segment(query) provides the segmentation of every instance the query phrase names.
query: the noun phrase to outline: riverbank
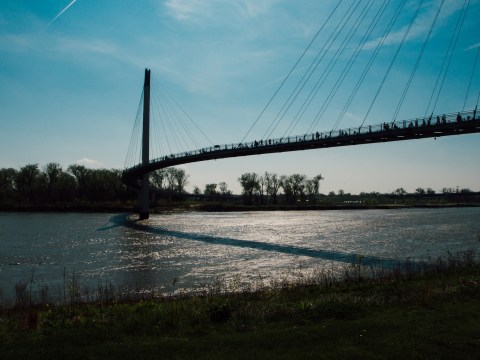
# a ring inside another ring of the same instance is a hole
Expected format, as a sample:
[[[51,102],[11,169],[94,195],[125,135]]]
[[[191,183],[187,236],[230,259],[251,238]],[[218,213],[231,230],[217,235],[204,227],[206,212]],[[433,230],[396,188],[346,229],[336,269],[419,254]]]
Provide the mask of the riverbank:
[[[480,207],[480,203],[448,203],[430,204],[426,203],[410,204],[336,204],[310,205],[253,205],[249,206],[245,205],[239,205],[224,203],[206,203],[197,205],[183,207],[179,206],[174,207],[173,210],[188,211],[227,212],[260,211],[306,211],[310,210],[314,211],[323,210],[360,210],[383,209],[432,208],[448,208],[471,207]],[[172,211],[172,208],[162,206],[154,208],[154,212]]]
[[[44,213],[53,212],[63,212],[67,213],[71,212],[86,213],[120,213],[131,212],[134,207],[134,205],[130,203],[113,202],[93,203],[84,202],[79,203],[74,202],[74,203],[43,204],[0,204],[0,212],[46,212]]]
[[[371,269],[353,264],[346,268],[342,280],[336,280],[327,273],[321,272],[294,284],[284,281],[256,291],[242,290],[224,294],[221,284],[217,284],[204,293],[194,296],[178,296],[174,298],[145,298],[133,301],[102,298],[93,303],[74,302],[70,297],[62,304],[17,305],[15,309],[3,309],[0,314],[0,355],[2,359],[79,358],[176,358],[183,359],[320,358],[404,359],[421,358],[450,359],[477,359],[480,352],[480,266],[472,253],[437,261],[420,273],[413,273],[406,268],[401,271],[373,273]]]
[[[415,203],[385,203],[376,204],[354,203],[349,202],[341,203],[333,203],[310,205],[247,205],[213,201],[211,202],[175,202],[169,203],[153,204],[150,209],[151,213],[179,212],[194,211],[217,212],[237,212],[260,211],[299,211],[340,210],[401,209],[418,208],[425,208],[427,209],[440,208],[480,207],[480,203],[472,202],[450,202],[428,203],[419,202]],[[89,203],[39,204],[6,204],[0,205],[0,212],[59,212],[72,213],[76,212],[81,213],[126,213],[135,211],[135,205],[131,203],[119,203]]]

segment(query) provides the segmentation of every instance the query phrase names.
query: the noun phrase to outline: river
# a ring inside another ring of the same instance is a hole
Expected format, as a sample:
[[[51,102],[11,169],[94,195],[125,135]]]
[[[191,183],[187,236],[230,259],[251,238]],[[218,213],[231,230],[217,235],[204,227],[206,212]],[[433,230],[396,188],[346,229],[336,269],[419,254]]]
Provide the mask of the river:
[[[199,289],[220,280],[226,283],[238,282],[245,283],[263,282],[295,276],[320,268],[337,269],[360,258],[364,264],[388,267],[406,259],[418,261],[467,250],[480,251],[480,208],[469,208],[307,211],[244,212],[219,213],[193,212],[152,215],[150,219],[142,222],[126,222],[127,215],[71,213],[0,213],[0,302],[7,303],[14,301],[16,283],[27,282],[34,292],[47,286],[51,296],[61,297],[66,279],[74,279],[79,287],[87,287],[93,290],[100,284],[109,284],[133,291],[140,289],[147,291],[153,290],[168,294]]]

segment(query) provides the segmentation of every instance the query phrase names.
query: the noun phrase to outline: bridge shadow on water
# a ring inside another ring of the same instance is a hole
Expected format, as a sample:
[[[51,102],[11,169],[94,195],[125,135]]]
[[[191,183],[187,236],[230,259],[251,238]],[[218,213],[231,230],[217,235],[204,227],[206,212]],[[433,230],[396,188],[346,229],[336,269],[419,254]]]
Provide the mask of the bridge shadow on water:
[[[407,266],[412,267],[413,263],[396,259],[392,259],[330,250],[318,250],[289,245],[268,243],[259,241],[237,239],[207,235],[168,230],[160,227],[155,227],[141,223],[137,220],[129,220],[130,214],[120,214],[110,218],[110,222],[115,225],[104,227],[97,230],[104,231],[112,228],[121,226],[151,234],[174,237],[176,238],[203,242],[211,244],[253,249],[286,254],[291,255],[303,256],[351,264],[361,264],[365,266],[380,267],[387,269],[401,269]]]

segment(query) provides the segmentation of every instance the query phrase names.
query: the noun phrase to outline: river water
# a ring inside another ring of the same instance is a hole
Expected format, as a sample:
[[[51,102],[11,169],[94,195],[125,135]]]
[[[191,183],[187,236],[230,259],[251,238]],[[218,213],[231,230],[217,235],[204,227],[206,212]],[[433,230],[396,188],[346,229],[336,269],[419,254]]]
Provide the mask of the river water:
[[[101,283],[110,283],[118,287],[161,291],[167,293],[199,289],[220,279],[226,282],[239,281],[244,283],[278,279],[320,268],[336,269],[361,257],[363,264],[389,267],[408,258],[417,261],[467,250],[480,251],[480,208],[430,209],[247,212],[218,213],[190,212],[151,216],[148,221],[127,222],[128,215],[68,213],[0,213],[0,301],[8,303],[15,299],[15,285],[23,281],[29,283],[34,292],[48,285],[51,294],[61,295],[65,279],[75,279],[78,285],[94,289]]]

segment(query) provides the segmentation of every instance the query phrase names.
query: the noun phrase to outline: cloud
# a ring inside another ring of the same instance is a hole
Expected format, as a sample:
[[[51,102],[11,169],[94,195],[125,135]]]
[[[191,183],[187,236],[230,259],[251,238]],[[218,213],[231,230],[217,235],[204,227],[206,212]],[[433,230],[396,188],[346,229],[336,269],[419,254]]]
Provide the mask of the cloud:
[[[410,30],[406,38],[406,41],[417,39],[427,34],[438,10],[439,2],[432,2],[424,7],[420,12]],[[455,0],[446,0],[442,8],[435,26],[438,28],[440,24],[445,24],[448,18],[454,14],[462,8],[463,2]],[[393,31],[386,36],[384,41],[384,45],[394,45],[400,43],[408,26],[404,25],[398,31]],[[376,47],[381,41],[383,37],[378,37],[365,44],[364,49],[371,49]]]
[[[89,53],[104,54],[111,55],[116,53],[118,49],[116,45],[110,41],[103,40],[99,39],[83,39],[63,37],[58,39],[57,45],[59,50],[69,53]]]
[[[475,44],[474,44],[466,48],[465,51],[468,51],[479,48],[480,46],[480,42]]]
[[[202,21],[211,17],[211,15],[228,12],[233,12],[244,17],[255,17],[266,13],[275,5],[280,1],[278,0],[265,0],[261,1],[253,0],[240,0],[225,2],[227,1],[215,0],[167,0],[165,4],[169,14],[178,20],[185,21]]]
[[[0,49],[5,51],[12,52],[31,50],[35,46],[34,39],[30,36],[23,34],[6,34],[4,35],[0,35]]]
[[[76,161],[77,166],[78,165],[82,165],[88,168],[98,169],[104,167],[104,163],[100,161],[84,157],[84,158],[81,159]]]
[[[280,1],[276,0],[266,0],[262,1],[254,0],[245,0],[244,2],[243,0],[243,5],[246,9],[249,15],[253,17],[266,13],[275,5]]]
[[[202,9],[203,4],[203,8],[208,7],[211,1],[190,0],[168,0],[165,4],[167,8],[170,15],[180,20],[185,20],[190,19],[194,15],[198,16],[199,13]]]

